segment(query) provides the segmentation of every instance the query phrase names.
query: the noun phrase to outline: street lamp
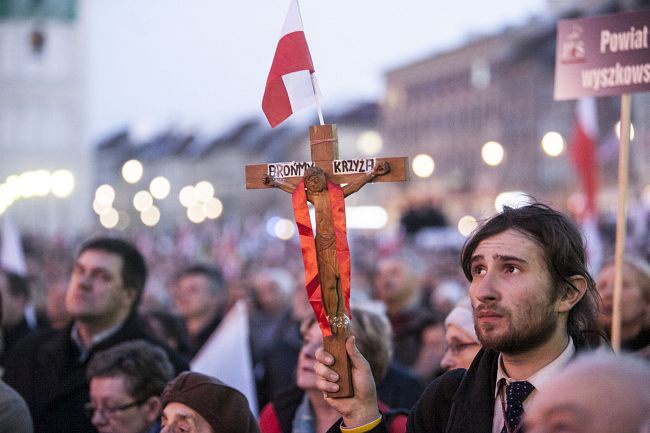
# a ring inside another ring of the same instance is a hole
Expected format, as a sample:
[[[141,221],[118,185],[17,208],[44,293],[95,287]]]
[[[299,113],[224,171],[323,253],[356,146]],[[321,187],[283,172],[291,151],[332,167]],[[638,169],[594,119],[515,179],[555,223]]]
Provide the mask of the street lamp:
[[[433,173],[435,169],[435,163],[432,157],[426,154],[420,154],[415,156],[412,163],[412,168],[415,175],[421,178],[426,178],[430,177]]]
[[[482,158],[485,163],[490,166],[498,166],[503,160],[505,153],[503,146],[499,143],[494,141],[489,141],[484,144],[481,151]]]
[[[132,184],[138,182],[141,178],[143,174],[143,165],[137,160],[133,159],[124,163],[122,167],[122,175],[125,181]]]
[[[548,131],[543,137],[541,141],[541,145],[543,150],[548,156],[555,157],[559,156],[564,150],[565,144],[564,138],[558,132],[552,131]]]

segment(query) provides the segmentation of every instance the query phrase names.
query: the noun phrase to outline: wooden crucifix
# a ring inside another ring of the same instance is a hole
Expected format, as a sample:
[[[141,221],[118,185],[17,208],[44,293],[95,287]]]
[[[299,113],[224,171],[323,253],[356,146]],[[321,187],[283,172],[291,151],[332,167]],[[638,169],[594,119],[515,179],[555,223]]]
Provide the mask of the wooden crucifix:
[[[368,182],[379,181],[387,182],[408,180],[408,161],[406,157],[381,158],[369,158],[346,160],[338,160],[338,139],[335,125],[310,126],[310,142],[312,161],[250,165],[246,166],[246,189],[275,187],[291,194],[302,248],[308,295],[324,336],[324,349],[334,356],[335,362],[333,368],[339,375],[339,391],[328,395],[332,397],[348,397],[353,395],[350,362],[345,349],[345,340],[350,335],[349,322],[350,259],[345,230],[344,198],[357,191]],[[316,237],[311,229],[306,201],[313,204],[316,216]]]

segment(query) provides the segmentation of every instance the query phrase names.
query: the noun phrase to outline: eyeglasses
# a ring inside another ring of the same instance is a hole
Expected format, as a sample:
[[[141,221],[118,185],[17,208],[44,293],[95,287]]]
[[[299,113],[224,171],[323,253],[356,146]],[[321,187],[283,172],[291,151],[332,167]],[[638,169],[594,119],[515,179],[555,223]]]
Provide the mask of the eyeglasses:
[[[452,354],[457,355],[474,346],[478,346],[478,343],[454,343],[456,344],[451,344],[446,347],[445,351],[450,351]]]
[[[112,407],[95,407],[90,401],[84,405],[84,412],[88,418],[92,418],[95,412],[99,412],[104,418],[110,418],[115,417],[118,413],[143,404],[143,401],[135,401],[130,403],[118,406]]]

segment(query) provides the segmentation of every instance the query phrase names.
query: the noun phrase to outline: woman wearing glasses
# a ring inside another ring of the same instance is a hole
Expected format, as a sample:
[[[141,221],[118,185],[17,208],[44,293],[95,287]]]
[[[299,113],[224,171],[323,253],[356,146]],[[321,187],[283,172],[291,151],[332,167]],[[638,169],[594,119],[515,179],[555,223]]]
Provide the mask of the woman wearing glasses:
[[[443,357],[440,364],[443,369],[448,370],[459,368],[468,368],[481,347],[476,335],[474,327],[471,304],[469,298],[465,298],[458,303],[445,319],[445,327],[446,329],[445,338],[447,346]]]

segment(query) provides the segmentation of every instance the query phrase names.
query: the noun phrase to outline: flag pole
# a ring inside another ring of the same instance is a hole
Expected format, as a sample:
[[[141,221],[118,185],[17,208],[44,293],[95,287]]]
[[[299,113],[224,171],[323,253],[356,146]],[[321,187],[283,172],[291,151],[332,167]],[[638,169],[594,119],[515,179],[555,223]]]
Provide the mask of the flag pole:
[[[315,74],[316,73],[312,73],[311,75],[310,73],[311,78],[312,86],[315,98],[315,101],[318,114],[320,123],[321,126],[325,125],[320,101],[319,88]]]
[[[625,247],[626,225],[626,203],[628,183],[628,153],[630,138],[631,112],[631,95],[625,92],[621,97],[620,143],[619,161],[618,170],[618,198],[616,220],[615,265],[614,285],[613,294],[613,309],[611,331],[611,341],[613,350],[618,353],[621,347],[621,316],[622,276],[623,258]]]

